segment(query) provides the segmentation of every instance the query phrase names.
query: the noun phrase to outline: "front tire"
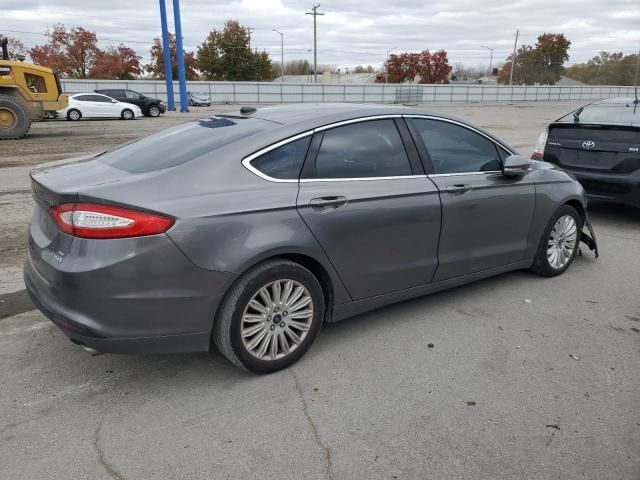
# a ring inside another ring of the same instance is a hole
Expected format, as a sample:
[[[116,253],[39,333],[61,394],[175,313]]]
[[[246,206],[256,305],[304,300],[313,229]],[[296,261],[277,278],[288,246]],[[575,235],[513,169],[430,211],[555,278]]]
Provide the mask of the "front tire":
[[[290,366],[303,356],[313,342],[319,331],[324,317],[325,306],[323,290],[318,280],[309,270],[297,263],[283,259],[275,259],[260,264],[243,275],[232,287],[225,297],[213,326],[212,340],[222,354],[236,366],[255,373],[270,373]]]
[[[152,105],[148,108],[147,112],[148,116],[153,117],[158,117],[160,114],[160,108],[156,105]]]
[[[560,275],[569,268],[575,257],[579,248],[580,236],[584,220],[574,207],[567,205],[563,205],[552,216],[544,232],[531,268],[534,273],[549,277]]]
[[[135,116],[134,112],[130,109],[124,109],[121,114],[121,119],[126,120],[132,120],[136,117]]]
[[[27,110],[20,103],[9,97],[2,96],[0,99],[0,140],[7,139],[19,139],[25,136],[29,131],[31,124],[31,119]]]

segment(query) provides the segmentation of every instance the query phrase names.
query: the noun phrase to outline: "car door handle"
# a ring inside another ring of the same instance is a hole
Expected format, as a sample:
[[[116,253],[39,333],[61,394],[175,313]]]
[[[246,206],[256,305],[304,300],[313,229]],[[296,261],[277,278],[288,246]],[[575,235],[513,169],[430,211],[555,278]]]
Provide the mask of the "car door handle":
[[[447,192],[454,194],[460,195],[465,193],[468,191],[472,190],[472,186],[468,184],[451,184],[453,185],[448,185],[446,188]]]
[[[317,211],[323,211],[331,209],[336,209],[343,206],[347,203],[347,198],[343,196],[327,196],[323,197],[319,197],[310,199],[310,204],[313,209]]]

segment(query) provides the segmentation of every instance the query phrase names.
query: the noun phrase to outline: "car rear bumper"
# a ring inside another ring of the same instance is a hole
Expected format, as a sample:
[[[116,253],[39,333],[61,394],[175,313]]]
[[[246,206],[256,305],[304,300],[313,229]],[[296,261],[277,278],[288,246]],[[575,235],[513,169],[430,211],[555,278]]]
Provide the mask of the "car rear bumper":
[[[640,170],[628,175],[596,173],[569,170],[583,186],[588,197],[595,199],[617,202],[638,207],[640,207]]]
[[[44,247],[30,233],[28,254],[24,270],[24,278],[28,293],[36,306],[73,341],[101,352],[120,353],[170,353],[208,350],[213,319],[228,275],[201,269],[191,263],[166,235],[110,240],[89,240],[78,238],[65,242],[55,241]]]

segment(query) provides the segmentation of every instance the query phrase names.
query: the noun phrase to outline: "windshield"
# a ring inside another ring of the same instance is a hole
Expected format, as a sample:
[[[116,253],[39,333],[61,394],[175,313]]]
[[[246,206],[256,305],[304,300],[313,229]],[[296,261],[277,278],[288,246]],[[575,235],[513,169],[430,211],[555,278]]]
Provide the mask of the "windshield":
[[[603,123],[626,124],[640,125],[640,105],[636,108],[632,101],[627,104],[625,103],[613,105],[610,104],[592,105],[585,106],[583,110],[578,114],[578,111],[574,112],[578,115],[578,123]],[[564,122],[574,122],[574,114],[572,113],[561,118],[559,121]]]
[[[274,127],[273,123],[253,118],[249,119],[233,119],[217,117],[208,117],[195,122],[191,122],[174,127],[140,139],[98,156],[96,160],[113,167],[133,173],[141,173],[155,171],[180,165],[232,143]]]

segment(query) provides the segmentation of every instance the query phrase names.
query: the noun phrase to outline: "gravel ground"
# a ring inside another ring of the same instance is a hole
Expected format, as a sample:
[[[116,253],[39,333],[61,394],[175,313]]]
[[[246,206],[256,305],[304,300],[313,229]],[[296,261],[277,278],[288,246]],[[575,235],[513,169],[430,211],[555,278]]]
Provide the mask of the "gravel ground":
[[[216,354],[149,356],[86,355],[25,302],[20,279],[25,230],[31,211],[27,171],[34,164],[102,149],[221,108],[213,107],[131,122],[115,121],[51,122],[35,124],[28,140],[1,142],[0,183],[0,478],[15,479],[234,479],[239,478],[316,479],[631,479],[640,479],[640,254],[640,210],[593,204],[592,215],[601,250],[600,260],[585,252],[563,276],[547,280],[520,271],[382,309],[325,327],[309,353],[291,369],[264,377],[245,375]],[[432,106],[428,109],[453,114],[486,128],[528,155],[545,123],[574,108],[576,103]]]

